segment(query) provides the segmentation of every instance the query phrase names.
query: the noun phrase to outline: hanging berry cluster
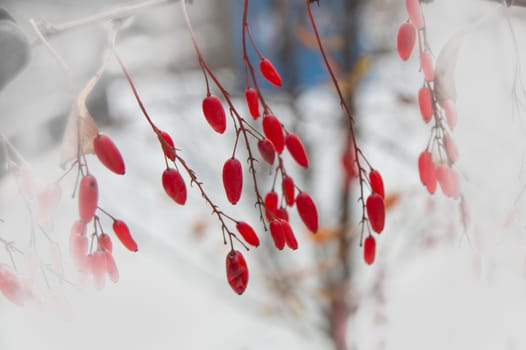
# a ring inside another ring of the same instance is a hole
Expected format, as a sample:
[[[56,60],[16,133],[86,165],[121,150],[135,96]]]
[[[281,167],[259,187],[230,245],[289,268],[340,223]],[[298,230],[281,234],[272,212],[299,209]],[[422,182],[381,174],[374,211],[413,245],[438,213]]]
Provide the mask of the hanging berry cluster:
[[[210,80],[214,83],[227,104],[236,137],[231,156],[225,161],[222,172],[222,178],[226,197],[232,205],[237,204],[241,197],[243,186],[243,166],[237,155],[238,146],[242,144],[248,155],[248,168],[256,197],[256,202],[265,231],[269,231],[276,248],[282,250],[286,246],[294,250],[298,248],[298,242],[289,221],[287,209],[296,205],[299,216],[309,230],[315,233],[318,229],[318,215],[316,206],[311,196],[300,189],[286,170],[283,155],[285,148],[298,165],[305,168],[309,167],[309,160],[302,141],[295,133],[288,131],[267,103],[258,85],[255,66],[249,59],[247,45],[249,41],[259,58],[259,71],[262,77],[276,88],[282,85],[281,76],[271,61],[262,54],[255,44],[247,18],[249,1],[244,0],[242,30],[243,60],[246,82],[244,97],[252,122],[243,117],[231,100],[228,92],[220,82],[205,60],[196,41],[184,1],[181,2],[184,16],[206,84],[206,94],[202,103],[202,109],[206,121],[215,132],[223,134],[227,127],[227,117],[221,99],[211,93]],[[255,247],[259,245],[259,239],[253,228],[246,222],[238,221],[223,213],[208,199],[209,203],[222,224],[223,234],[227,233],[230,238],[230,249],[226,259],[226,267],[227,279],[233,290],[239,294],[243,293],[248,283],[248,269],[242,253],[234,248],[233,237],[240,241],[225,223],[224,219],[229,219],[235,223],[237,230],[244,242]],[[251,141],[255,142],[261,158],[273,168],[274,180],[271,188],[263,198],[258,183],[254,164],[256,160]],[[281,195],[275,190],[279,179]],[[261,120],[261,128],[256,124]]]
[[[73,223],[70,233],[69,248],[74,263],[81,276],[81,282],[86,283],[91,277],[97,289],[101,289],[105,286],[106,275],[115,284],[119,278],[119,273],[112,254],[113,250],[112,240],[103,227],[100,214],[103,214],[111,220],[114,234],[125,248],[133,252],[137,251],[138,247],[126,223],[111,214],[99,206],[99,186],[96,176],[90,171],[88,163],[88,153],[94,153],[98,159],[108,170],[117,175],[121,176],[125,174],[125,162],[118,148],[109,136],[99,132],[97,127],[85,104],[86,99],[100,78],[110,57],[112,57],[108,55],[96,74],[92,77],[75,102],[68,121],[62,147],[62,165],[71,162],[71,167],[65,175],[76,168],[78,188],[73,193],[77,195],[79,219]]]
[[[371,231],[379,234],[383,231],[385,224],[384,188],[382,176],[379,171],[373,168],[359,147],[357,143],[353,116],[350,108],[343,94],[322,43],[312,11],[311,4],[315,1],[307,0],[305,2],[309,19],[317,41],[324,62],[340,100],[340,104],[349,120],[349,133],[348,144],[345,152],[342,158],[342,163],[345,174],[345,185],[347,190],[351,180],[356,178],[359,184],[360,192],[359,202],[361,203],[362,216],[360,222],[361,227],[360,242],[360,246],[363,246],[363,257],[365,262],[369,265],[373,264],[376,254],[376,240]],[[371,190],[366,199],[365,195],[365,188],[368,184]],[[367,229],[367,237],[363,238]],[[369,169],[365,169],[364,162]]]
[[[445,195],[454,199],[461,197],[460,177],[454,165],[458,158],[458,151],[452,136],[452,130],[456,127],[457,117],[456,107],[454,101],[446,96],[441,96],[437,91],[437,79],[433,62],[433,56],[427,38],[425,21],[419,0],[406,0],[406,7],[409,19],[399,27],[397,39],[397,47],[400,58],[405,61],[409,59],[418,39],[420,64],[424,77],[424,82],[418,93],[418,104],[423,120],[426,124],[434,121],[426,148],[420,154],[418,160],[418,168],[421,182],[430,194],[434,193],[438,184]]]

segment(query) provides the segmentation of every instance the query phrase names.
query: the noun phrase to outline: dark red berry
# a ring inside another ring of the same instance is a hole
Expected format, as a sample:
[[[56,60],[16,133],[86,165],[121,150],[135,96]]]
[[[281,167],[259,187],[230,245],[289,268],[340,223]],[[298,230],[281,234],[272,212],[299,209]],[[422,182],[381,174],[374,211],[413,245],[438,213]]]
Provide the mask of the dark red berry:
[[[260,114],[259,109],[259,102],[258,95],[257,91],[253,88],[247,88],[245,92],[245,96],[250,115],[255,119],[257,119],[258,118]]]
[[[114,220],[112,227],[115,234],[122,244],[129,250],[135,252],[138,250],[137,244],[131,235],[129,229],[127,225],[124,221],[120,220]]]
[[[285,141],[286,147],[293,158],[300,166],[304,167],[308,167],[309,161],[305,149],[301,140],[295,133],[290,133],[286,135]]]
[[[273,143],[268,139],[266,138],[259,141],[258,142],[257,146],[261,155],[265,161],[271,165],[273,164],[275,157],[276,150],[275,149]]]
[[[372,265],[374,263],[376,250],[376,242],[373,236],[369,235],[365,240],[364,243],[364,247],[363,256],[365,261],[368,265]]]
[[[314,233],[318,232],[318,214],[316,206],[314,201],[310,195],[306,192],[300,192],[296,198],[296,205],[298,213],[303,222],[310,231]]]
[[[271,221],[269,226],[270,232],[276,248],[280,250],[284,249],[285,243],[285,236],[283,231],[282,222],[280,219],[275,219]]]
[[[288,206],[293,206],[295,201],[295,185],[293,179],[289,176],[284,176],[282,180],[282,186],[283,196]]]
[[[286,244],[290,249],[295,250],[298,248],[298,243],[294,233],[291,226],[290,225],[287,221],[281,220],[281,224],[285,241]]]
[[[94,151],[97,156],[103,165],[113,172],[117,174],[121,175],[125,173],[125,165],[121,154],[111,139],[106,135],[100,133],[94,138],[93,143]]]
[[[262,74],[266,80],[267,80],[274,85],[280,87],[282,84],[282,80],[280,75],[277,70],[271,62],[271,61],[265,58],[260,61],[260,69]]]
[[[248,223],[244,222],[241,221],[236,224],[236,228],[246,242],[251,245],[256,247],[259,246],[259,239],[254,230]]]
[[[181,205],[185,204],[187,197],[187,193],[185,184],[183,179],[179,172],[175,169],[171,168],[167,168],[162,175],[162,184],[165,191],[168,195],[171,198],[177,203]]]
[[[385,222],[385,208],[384,204],[383,199],[380,195],[376,193],[372,193],[367,199],[366,204],[367,214],[372,230],[377,233],[381,233],[383,230]]]
[[[164,153],[167,158],[173,161],[175,161],[176,156],[176,152],[174,142],[170,135],[166,132],[165,131],[161,131],[159,136],[158,136]]]
[[[207,121],[213,129],[217,132],[221,134],[226,130],[226,116],[225,111],[221,102],[218,97],[214,95],[210,95],[203,100],[202,105],[203,112],[205,117]]]
[[[223,167],[222,176],[224,186],[227,197],[230,203],[235,204],[239,201],[242,191],[243,184],[242,167],[241,162],[235,158],[229,158],[225,163]]]
[[[248,268],[245,260],[241,252],[232,250],[227,256],[226,259],[226,268],[227,280],[232,289],[238,294],[240,295],[244,292],[246,288],[248,283],[249,275]]]
[[[384,191],[384,187],[383,180],[380,173],[376,170],[373,169],[369,174],[369,178],[371,186],[373,192],[378,193],[383,199],[385,195]]]
[[[283,150],[285,145],[285,138],[282,126],[279,120],[276,116],[272,115],[264,115],[262,124],[263,128],[263,131],[265,135],[272,143],[276,151],[280,154]]]

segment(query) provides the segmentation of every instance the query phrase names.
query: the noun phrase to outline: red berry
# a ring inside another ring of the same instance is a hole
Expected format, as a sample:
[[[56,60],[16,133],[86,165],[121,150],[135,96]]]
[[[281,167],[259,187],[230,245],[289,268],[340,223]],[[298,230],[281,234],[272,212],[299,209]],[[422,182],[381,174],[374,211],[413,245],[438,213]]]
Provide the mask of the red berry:
[[[295,133],[290,133],[286,135],[285,141],[286,147],[293,158],[300,166],[304,167],[308,167],[309,161],[304,147],[300,139]]]
[[[318,232],[318,214],[317,209],[315,203],[310,195],[306,192],[302,192],[297,195],[296,200],[296,205],[298,213],[303,222],[310,231],[314,233]]]
[[[256,247],[259,246],[259,239],[254,230],[248,223],[240,221],[236,224],[236,228],[246,242],[251,245]]]
[[[380,195],[376,193],[372,193],[367,199],[366,204],[367,213],[372,230],[377,233],[381,233],[383,231],[385,222],[385,209],[383,199]]]
[[[234,158],[229,158],[225,163],[223,167],[222,176],[224,186],[227,197],[230,203],[235,204],[239,201],[242,191],[243,184],[242,167],[241,163],[238,159]]]
[[[456,146],[452,138],[451,137],[447,135],[443,137],[443,141],[447,156],[452,163],[456,162],[458,159],[458,151]]]
[[[98,250],[91,254],[88,258],[91,274],[93,275],[95,286],[95,288],[100,289],[104,287],[105,282],[104,275],[107,271],[106,258],[104,251]]]
[[[424,150],[420,155],[418,159],[418,166],[420,179],[423,185],[427,184],[429,178],[429,174],[434,166],[431,152]]]
[[[280,154],[283,150],[285,145],[285,138],[282,126],[278,118],[273,115],[264,115],[262,124],[263,128],[263,131],[265,135],[272,143],[276,151]]]
[[[119,272],[112,255],[109,251],[105,251],[104,253],[106,265],[106,271],[110,280],[114,283],[117,283],[119,279]]]
[[[423,87],[419,89],[418,96],[418,101],[421,114],[425,123],[429,123],[431,121],[433,114],[433,106],[432,95],[430,89],[427,87]]]
[[[23,286],[19,279],[14,272],[11,271],[11,269],[4,265],[0,265],[0,290],[8,300],[15,304],[19,306],[23,305],[26,298],[24,294]]]
[[[356,161],[356,153],[354,144],[352,140],[348,138],[347,145],[341,159],[347,180],[354,178],[358,175],[358,167]]]
[[[125,166],[124,161],[120,152],[116,146],[110,138],[106,135],[100,133],[94,138],[93,143],[94,151],[97,156],[103,165],[113,172],[117,174],[121,175],[125,173]]]
[[[414,25],[410,22],[406,22],[401,25],[398,32],[397,39],[397,49],[400,56],[402,60],[407,61],[411,54],[415,45],[416,39],[416,29]]]
[[[437,166],[436,173],[437,180],[441,188],[443,193],[448,197],[454,198],[458,198],[460,195],[460,177],[456,171],[445,164],[440,164],[442,165]]]
[[[295,186],[294,182],[292,178],[288,176],[284,176],[282,180],[282,186],[283,196],[288,206],[293,206],[295,201]]]
[[[137,244],[131,235],[129,229],[127,225],[124,221],[120,220],[114,220],[112,227],[115,234],[122,244],[129,250],[133,252],[139,251]]]
[[[279,87],[282,85],[282,81],[281,77],[279,73],[270,60],[269,60],[265,58],[261,60],[260,65],[260,69],[262,74],[266,80],[267,80],[274,85]]]
[[[104,233],[102,233],[98,238],[98,242],[101,249],[105,251],[112,252],[112,242],[110,236]]]
[[[86,223],[90,221],[93,217],[98,203],[98,187],[97,182],[95,177],[89,174],[82,177],[79,187],[79,213],[81,220]]]
[[[258,118],[260,114],[259,109],[259,100],[257,91],[253,88],[247,88],[245,92],[245,96],[249,111],[250,115],[255,119],[257,119]]]
[[[433,59],[431,54],[429,51],[425,51],[421,54],[420,61],[421,65],[424,75],[426,81],[433,81],[435,75],[433,63]]]
[[[411,21],[417,29],[421,29],[423,28],[425,24],[420,5],[420,0],[406,0],[406,7],[409,17]]]
[[[267,193],[264,199],[265,211],[265,215],[268,221],[272,220],[276,215],[277,217],[279,197],[277,193],[273,191]]]
[[[202,105],[203,112],[205,117],[207,121],[213,129],[217,132],[221,134],[226,130],[226,116],[225,111],[221,102],[217,96],[213,95],[209,95],[203,100]]]
[[[176,152],[174,142],[170,135],[166,132],[162,130],[158,136],[160,142],[164,153],[167,158],[173,161],[175,161],[176,156]]]
[[[171,198],[177,203],[181,205],[185,204],[187,197],[187,193],[185,184],[183,179],[180,173],[175,169],[171,168],[167,168],[162,175],[162,184],[165,191],[168,195]]]
[[[376,250],[376,242],[373,236],[369,235],[364,241],[364,249],[363,256],[365,261],[368,265],[372,265],[374,263]]]
[[[271,165],[273,164],[275,157],[276,150],[275,149],[273,143],[268,139],[266,138],[259,141],[258,142],[257,146],[261,155],[265,161]]]
[[[441,104],[444,110],[444,111],[446,118],[447,123],[450,129],[454,129],[456,125],[457,119],[457,113],[456,108],[454,102],[448,99],[447,99],[443,101],[442,100]]]
[[[245,290],[247,286],[248,282],[249,274],[247,265],[245,260],[241,252],[232,250],[226,257],[226,270],[227,280],[232,289],[238,294],[241,295]]]
[[[292,228],[288,222],[283,220],[280,220],[286,245],[291,249],[295,251],[298,247],[298,243]]]
[[[369,178],[372,190],[374,192],[378,194],[379,194],[383,199],[385,195],[384,191],[384,187],[383,180],[380,173],[376,170],[373,169],[369,174]]]
[[[277,249],[281,250],[284,248],[285,242],[285,238],[282,225],[282,221],[278,219],[275,219],[270,222],[269,228],[274,244]]]

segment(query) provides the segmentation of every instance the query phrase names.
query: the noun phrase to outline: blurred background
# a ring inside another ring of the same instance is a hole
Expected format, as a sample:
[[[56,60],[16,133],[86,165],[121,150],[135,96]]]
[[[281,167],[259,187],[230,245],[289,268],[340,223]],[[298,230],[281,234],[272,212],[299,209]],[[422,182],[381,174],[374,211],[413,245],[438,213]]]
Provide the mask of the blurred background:
[[[377,259],[371,267],[364,263],[359,242],[359,193],[355,181],[348,178],[349,126],[319,53],[303,1],[250,0],[249,20],[256,45],[281,71],[284,86],[279,89],[259,80],[266,99],[288,130],[301,134],[312,163],[308,170],[301,169],[286,155],[287,169],[301,188],[311,192],[319,207],[320,231],[315,235],[307,232],[293,208],[290,217],[300,245],[298,251],[277,251],[258,220],[251,183],[246,181],[241,202],[233,207],[225,198],[221,181],[221,165],[231,156],[235,133],[230,126],[223,136],[212,132],[202,116],[201,102],[207,90],[178,1],[145,8],[128,20],[117,38],[117,49],[134,80],[147,110],[159,127],[171,133],[181,154],[195,171],[212,199],[228,214],[251,223],[257,230],[263,245],[244,254],[250,269],[249,287],[241,297],[232,292],[226,280],[224,262],[229,247],[224,246],[220,226],[195,188],[190,188],[186,206],[176,206],[163,192],[160,179],[165,166],[157,141],[143,117],[117,63],[114,59],[89,97],[88,108],[100,130],[114,139],[127,163],[124,178],[107,172],[92,155],[87,158],[99,182],[101,207],[127,222],[139,246],[139,253],[129,253],[114,240],[114,256],[120,271],[120,281],[100,291],[80,282],[69,255],[68,241],[71,226],[77,217],[77,201],[72,198],[76,176],[72,172],[61,181],[62,199],[46,232],[39,230],[19,192],[20,176],[3,168],[0,186],[0,238],[7,249],[0,251],[0,263],[16,268],[18,275],[32,283],[37,299],[21,308],[0,297],[0,349],[107,349],[119,347],[130,349],[335,349],[339,350],[414,349],[526,349],[523,327],[526,322],[526,241],[524,235],[525,144],[524,135],[526,98],[522,63],[526,54],[526,8],[517,5],[505,10],[497,1],[469,0],[443,0],[423,4],[429,43],[436,59],[453,36],[461,33],[464,39],[457,57],[453,59],[459,122],[453,133],[460,153],[458,165],[467,209],[438,192],[431,197],[419,182],[416,159],[429,140],[430,126],[423,124],[415,98],[423,80],[416,53],[405,63],[396,53],[396,33],[407,17],[404,0],[321,0],[312,6],[332,66],[355,118],[361,148],[373,167],[379,169],[385,180],[387,217],[386,229],[377,239]],[[100,66],[105,51],[108,23],[102,22],[73,29],[47,39],[72,70],[72,82],[46,46],[33,44],[37,37],[29,19],[57,25],[113,9],[141,3],[137,0],[89,1],[0,1],[17,24],[5,19],[1,23],[25,35],[31,48],[24,69],[0,89],[0,130],[30,166],[38,188],[56,180],[65,172],[59,167],[61,138],[75,97]],[[187,7],[203,55],[230,94],[239,111],[248,115],[244,100],[245,78],[242,62],[241,25],[243,1],[194,0]],[[266,192],[272,185],[271,168],[260,162],[257,167],[258,183]],[[0,49],[0,64],[16,53]],[[60,268],[56,268],[56,243],[61,248]],[[54,272],[34,273],[34,259],[41,270]],[[22,253],[13,252],[8,243],[13,242]],[[252,49],[250,58],[257,66],[258,58]]]

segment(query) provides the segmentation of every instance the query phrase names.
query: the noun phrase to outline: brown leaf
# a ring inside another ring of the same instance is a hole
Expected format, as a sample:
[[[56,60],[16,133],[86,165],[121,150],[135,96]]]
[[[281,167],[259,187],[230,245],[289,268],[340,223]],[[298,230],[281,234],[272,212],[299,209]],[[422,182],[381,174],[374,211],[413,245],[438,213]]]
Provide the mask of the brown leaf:
[[[86,104],[86,100],[89,95],[101,77],[111,56],[108,53],[101,66],[94,76],[90,79],[75,100],[69,115],[61,147],[60,167],[64,168],[68,162],[77,159],[77,157],[83,154],[94,153],[93,146],[93,140],[99,132],[96,124],[88,110]]]

